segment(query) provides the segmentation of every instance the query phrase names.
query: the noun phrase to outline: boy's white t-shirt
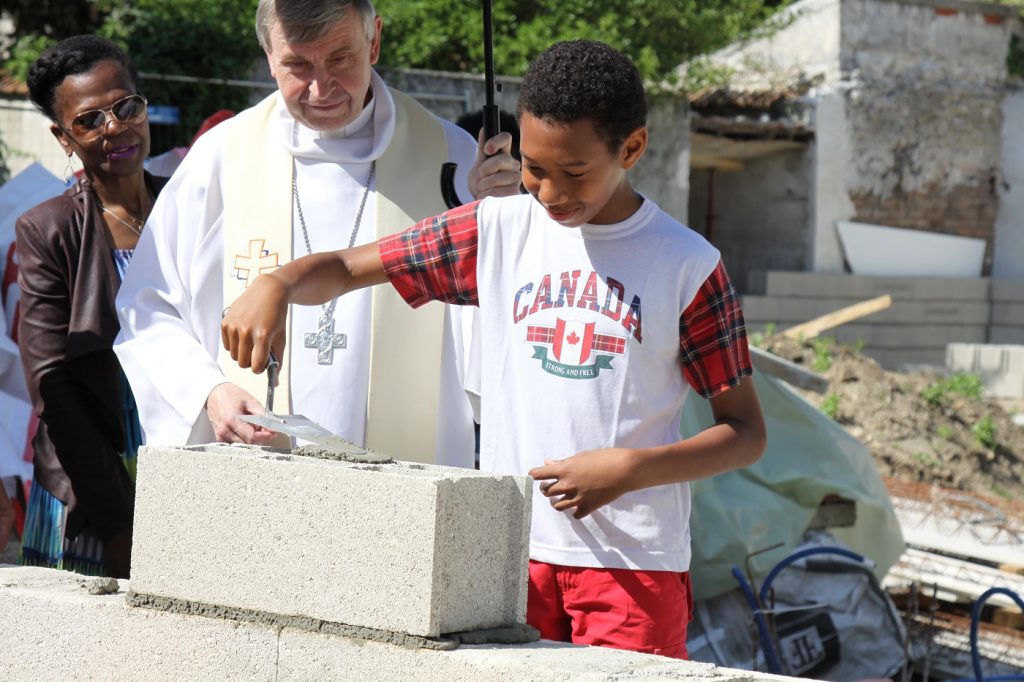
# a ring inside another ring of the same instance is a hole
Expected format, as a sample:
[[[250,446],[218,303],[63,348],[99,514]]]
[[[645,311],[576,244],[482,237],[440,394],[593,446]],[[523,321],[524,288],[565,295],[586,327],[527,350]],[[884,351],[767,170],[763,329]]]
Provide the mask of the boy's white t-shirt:
[[[479,208],[478,285],[481,326],[479,341],[481,413],[480,469],[519,476],[550,459],[562,459],[582,451],[610,447],[647,447],[678,441],[682,406],[689,388],[679,368],[679,318],[719,261],[719,253],[703,238],[670,217],[648,199],[623,223],[566,228],[551,220],[538,202],[527,196],[508,201],[483,201]],[[690,559],[690,491],[687,483],[650,488],[626,494],[581,520],[555,510],[534,485],[530,558],[558,565],[687,571]]]
[[[623,223],[566,228],[551,220],[537,201],[526,195],[477,203],[476,283],[480,325],[470,355],[481,398],[480,470],[521,475],[551,459],[562,459],[582,451],[618,446],[629,448],[655,446],[678,441],[681,410],[689,389],[680,367],[680,317],[719,262],[720,253],[701,236],[676,221],[648,199]],[[581,520],[553,508],[534,483],[530,557],[558,565],[686,572],[690,559],[690,491],[687,483],[658,486],[626,494]],[[472,282],[460,282],[459,291],[473,289]],[[442,285],[421,284],[423,291]]]

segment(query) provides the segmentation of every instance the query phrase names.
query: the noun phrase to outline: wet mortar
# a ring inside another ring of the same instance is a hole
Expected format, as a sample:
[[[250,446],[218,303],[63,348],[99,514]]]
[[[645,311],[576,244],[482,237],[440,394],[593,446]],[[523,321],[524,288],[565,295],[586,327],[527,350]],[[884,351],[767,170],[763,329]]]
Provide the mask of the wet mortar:
[[[129,606],[146,608],[180,614],[215,618],[264,626],[279,629],[290,628],[400,646],[406,648],[446,651],[455,649],[461,644],[512,644],[533,642],[539,639],[539,632],[528,625],[520,624],[504,627],[448,634],[435,638],[332,622],[305,616],[288,616],[258,610],[209,604],[187,600],[139,593],[130,590],[125,598]]]

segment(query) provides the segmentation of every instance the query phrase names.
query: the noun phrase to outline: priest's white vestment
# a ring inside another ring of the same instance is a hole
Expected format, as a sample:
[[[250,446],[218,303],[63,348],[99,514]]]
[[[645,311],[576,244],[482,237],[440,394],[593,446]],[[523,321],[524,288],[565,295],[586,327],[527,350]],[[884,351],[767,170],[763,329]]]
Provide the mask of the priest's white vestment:
[[[412,139],[402,117],[420,120],[420,134],[426,113],[402,94],[391,92],[374,72],[372,100],[358,117],[342,130],[322,134],[296,123],[278,94],[214,128],[197,141],[156,202],[116,301],[122,330],[114,346],[137,400],[145,444],[207,443],[215,439],[204,406],[211,389],[228,380],[219,362],[221,310],[260,272],[287,262],[287,249],[276,249],[266,237],[260,205],[268,193],[257,179],[271,175],[287,184],[293,174],[310,247],[315,252],[348,247],[373,161],[377,172],[353,244],[365,244],[413,224],[377,225],[378,215],[393,216],[388,200],[399,202],[412,183],[402,183],[401,173],[414,173],[437,186],[441,160],[458,162],[456,185],[463,200],[471,200],[466,178],[476,156],[476,141],[454,124],[434,119],[430,122],[443,137],[440,159],[423,159],[429,144]],[[422,340],[413,329],[380,328],[376,288],[347,294],[336,302],[334,331],[346,335],[345,346],[331,349],[332,364],[318,364],[316,348],[306,347],[306,335],[317,331],[321,306],[292,306],[285,364],[291,378],[278,387],[274,410],[305,414],[337,434],[361,444],[367,441],[367,404],[387,405],[397,392],[373,398],[370,379],[372,327],[375,373],[383,358],[415,353]],[[413,398],[411,403],[436,411],[436,433],[408,433],[395,456],[458,466],[473,466],[472,412],[462,387],[465,363],[462,349],[469,334],[471,311],[449,306],[436,326],[444,335],[433,356],[413,361],[414,369],[440,370],[436,397]],[[226,157],[239,145],[239,130],[250,130],[254,116],[264,116],[266,134],[251,144],[267,144],[271,156],[284,149],[273,171],[239,164]],[[294,199],[290,208],[275,205],[276,215],[291,216],[291,256],[298,258],[308,250]],[[390,436],[409,428],[404,420],[375,426],[371,415],[369,431]],[[244,209],[253,225],[251,234],[238,235],[237,219]],[[292,197],[292,186],[271,189],[282,205]],[[262,375],[262,393],[251,382],[245,387],[262,403],[267,385]],[[277,167],[294,159],[294,171]],[[436,212],[443,210],[438,187]],[[371,434],[368,446],[381,447]],[[245,192],[250,176],[252,191]]]

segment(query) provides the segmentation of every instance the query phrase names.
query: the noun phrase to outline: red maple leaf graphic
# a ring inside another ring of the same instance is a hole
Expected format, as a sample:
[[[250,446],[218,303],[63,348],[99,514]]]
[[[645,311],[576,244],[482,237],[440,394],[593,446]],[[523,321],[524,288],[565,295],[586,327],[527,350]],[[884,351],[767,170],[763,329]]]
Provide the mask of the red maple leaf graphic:
[[[574,345],[580,341],[579,337],[574,331],[569,334],[571,335],[566,336],[566,342],[570,345]]]

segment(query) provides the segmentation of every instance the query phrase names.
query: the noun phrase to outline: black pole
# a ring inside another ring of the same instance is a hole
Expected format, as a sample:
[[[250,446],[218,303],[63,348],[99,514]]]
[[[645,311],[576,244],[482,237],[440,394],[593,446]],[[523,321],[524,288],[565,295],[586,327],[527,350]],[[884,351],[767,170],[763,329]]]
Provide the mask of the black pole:
[[[491,0],[483,0],[483,24],[485,75],[485,104],[482,109],[484,137],[485,141],[491,138],[499,132],[499,110],[495,103],[495,93],[496,89],[493,50],[492,5]],[[440,180],[442,198],[449,210],[461,204],[454,182],[457,164],[450,162],[442,164]]]
[[[495,103],[495,89],[496,91],[493,46],[492,5],[491,0],[483,0],[483,23],[485,78],[485,104],[483,108],[483,123],[485,134],[485,139],[489,139],[499,132],[499,115],[498,108]]]

